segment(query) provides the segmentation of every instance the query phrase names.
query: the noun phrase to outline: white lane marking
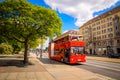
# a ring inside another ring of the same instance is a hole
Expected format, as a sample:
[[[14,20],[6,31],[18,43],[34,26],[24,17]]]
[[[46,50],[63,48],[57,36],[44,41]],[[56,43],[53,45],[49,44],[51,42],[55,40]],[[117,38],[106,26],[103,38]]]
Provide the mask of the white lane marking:
[[[107,69],[116,71],[120,71],[120,69],[117,69],[108,67],[97,65],[92,64],[88,63],[85,63],[85,64],[98,67]]]
[[[99,65],[109,67],[120,69],[120,64],[118,63],[107,62],[99,61],[94,61],[96,62],[92,61],[87,61],[87,63],[89,63],[90,65],[90,63],[95,65]],[[112,66],[111,67],[111,65],[112,65]]]
[[[120,65],[118,64],[113,64],[115,63],[110,64],[104,63],[105,64],[101,63],[92,62],[88,62],[86,63],[97,65],[109,67],[120,69]],[[114,66],[111,66],[112,65]]]

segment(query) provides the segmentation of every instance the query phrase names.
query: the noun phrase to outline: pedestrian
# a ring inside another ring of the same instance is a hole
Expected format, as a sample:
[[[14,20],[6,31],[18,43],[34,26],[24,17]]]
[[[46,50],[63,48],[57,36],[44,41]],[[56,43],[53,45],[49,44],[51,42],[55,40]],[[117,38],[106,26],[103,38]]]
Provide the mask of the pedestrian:
[[[40,53],[40,58],[42,58],[42,50]]]
[[[36,52],[36,57],[38,57],[39,56],[39,52],[37,50]]]

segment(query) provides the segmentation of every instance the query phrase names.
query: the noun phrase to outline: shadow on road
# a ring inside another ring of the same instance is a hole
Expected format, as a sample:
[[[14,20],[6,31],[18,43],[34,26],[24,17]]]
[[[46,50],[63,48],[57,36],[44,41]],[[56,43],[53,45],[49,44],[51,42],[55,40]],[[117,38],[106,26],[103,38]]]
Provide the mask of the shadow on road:
[[[44,64],[54,64],[65,65],[64,63],[54,60],[52,60],[48,58],[38,58],[38,60],[39,60]]]
[[[78,63],[74,64],[68,64],[71,66],[79,66],[84,64],[81,63]]]
[[[56,60],[52,60],[48,58],[38,58],[38,60],[39,60],[44,64],[51,64],[64,65],[75,66],[84,65],[82,63],[78,63],[74,64],[64,63]]]

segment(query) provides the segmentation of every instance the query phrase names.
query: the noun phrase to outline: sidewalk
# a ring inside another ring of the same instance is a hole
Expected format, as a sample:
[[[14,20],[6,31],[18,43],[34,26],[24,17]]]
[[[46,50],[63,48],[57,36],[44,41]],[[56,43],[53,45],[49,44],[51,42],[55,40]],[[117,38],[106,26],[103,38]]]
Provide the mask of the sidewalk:
[[[89,71],[83,69],[77,68],[73,66],[65,65],[67,64],[62,64],[58,62],[58,63],[48,59],[46,54],[43,55],[43,58],[39,59],[37,59],[35,55],[31,53],[30,56],[30,62],[28,66],[23,66],[24,65],[20,63],[18,63],[19,64],[23,65],[22,66],[18,65],[15,65],[17,64],[17,63],[16,61],[14,65],[13,63],[14,63],[12,60],[11,62],[12,64],[11,65],[9,65],[10,63],[7,65],[8,64],[1,65],[1,62],[3,63],[6,61],[6,62],[8,61],[9,63],[9,60],[5,60],[3,62],[2,61],[0,57],[0,80],[115,80],[108,77],[93,73]],[[18,61],[20,60],[22,59],[18,59]]]
[[[32,56],[30,56],[30,62],[28,66],[25,66],[22,61],[24,59],[19,58],[13,59],[15,58],[10,59],[9,57],[6,61],[6,57],[4,60],[4,58],[0,58],[0,80],[54,80],[56,79],[52,76],[51,75],[37,60],[36,57]]]

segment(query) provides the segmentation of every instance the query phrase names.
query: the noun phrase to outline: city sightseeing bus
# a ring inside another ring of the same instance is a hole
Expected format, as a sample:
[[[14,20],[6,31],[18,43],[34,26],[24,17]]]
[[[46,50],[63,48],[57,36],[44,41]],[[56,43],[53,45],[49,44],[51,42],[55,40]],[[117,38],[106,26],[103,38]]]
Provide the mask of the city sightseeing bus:
[[[81,40],[81,37],[83,36],[77,35],[72,35],[68,34],[68,35],[61,36],[57,38],[50,43],[48,48],[49,50],[49,58],[52,59],[67,63],[72,64],[84,62],[86,62],[86,55],[84,53],[84,48],[85,44],[84,41]]]

